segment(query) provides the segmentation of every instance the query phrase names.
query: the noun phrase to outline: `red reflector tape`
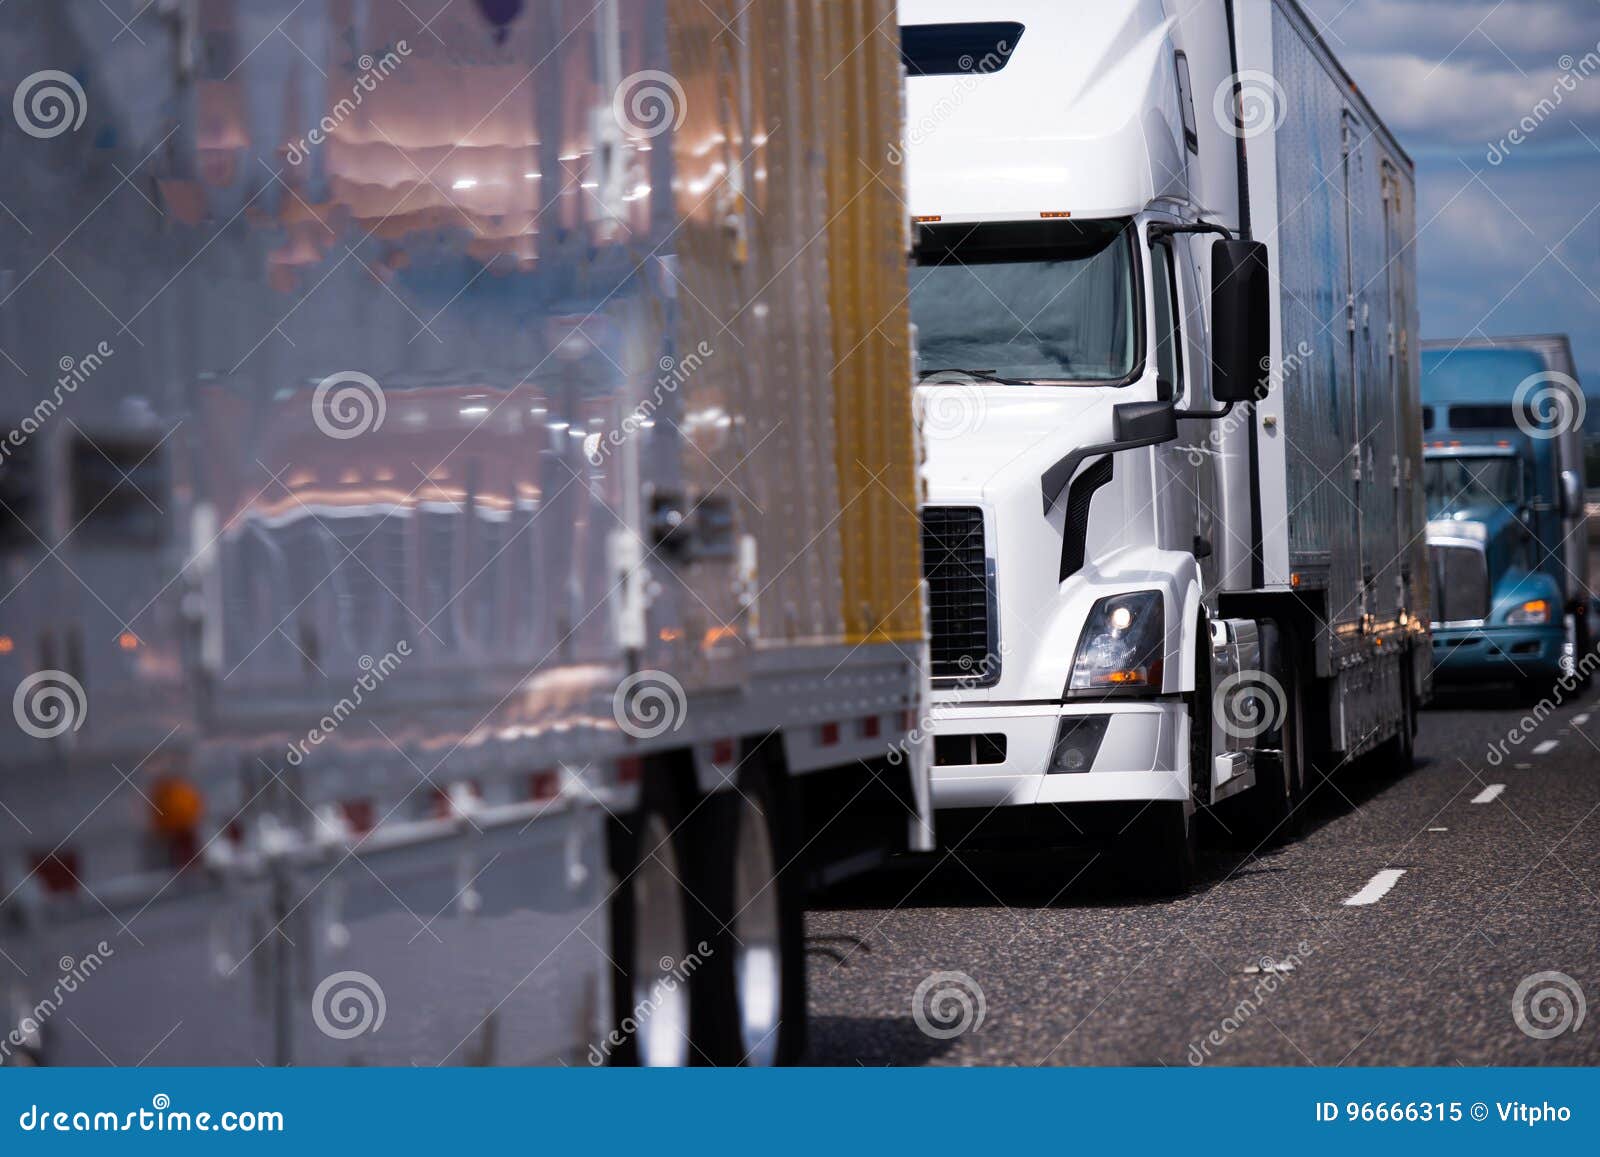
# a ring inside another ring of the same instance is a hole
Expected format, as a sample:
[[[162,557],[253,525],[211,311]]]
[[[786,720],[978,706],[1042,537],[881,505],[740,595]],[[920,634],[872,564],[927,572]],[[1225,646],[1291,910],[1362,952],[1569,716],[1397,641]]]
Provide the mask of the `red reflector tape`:
[[[78,864],[76,852],[59,850],[53,853],[37,854],[32,858],[32,869],[46,891],[55,894],[73,893],[78,888]]]
[[[839,725],[836,721],[822,724],[820,732],[820,743],[824,746],[836,745],[839,741],[840,735]]]
[[[340,801],[339,806],[348,826],[358,835],[363,835],[372,830],[375,822],[375,809],[371,800],[362,799]]]

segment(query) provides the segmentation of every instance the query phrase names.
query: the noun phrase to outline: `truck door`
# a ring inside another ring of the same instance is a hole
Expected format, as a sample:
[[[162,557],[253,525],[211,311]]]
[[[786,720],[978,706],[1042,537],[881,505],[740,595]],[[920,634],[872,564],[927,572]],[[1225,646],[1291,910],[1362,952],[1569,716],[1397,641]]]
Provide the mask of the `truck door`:
[[[1204,407],[1193,345],[1186,344],[1186,333],[1205,330],[1202,316],[1194,312],[1193,273],[1188,268],[1188,251],[1182,240],[1166,236],[1151,244],[1151,289],[1154,318],[1153,346],[1157,362],[1160,398],[1174,400],[1181,408]],[[1178,441],[1157,448],[1161,544],[1171,549],[1192,550],[1201,556],[1202,584],[1208,591],[1213,588],[1212,560],[1215,556],[1212,525],[1202,480],[1210,480],[1216,447],[1208,437],[1208,422],[1184,422]]]

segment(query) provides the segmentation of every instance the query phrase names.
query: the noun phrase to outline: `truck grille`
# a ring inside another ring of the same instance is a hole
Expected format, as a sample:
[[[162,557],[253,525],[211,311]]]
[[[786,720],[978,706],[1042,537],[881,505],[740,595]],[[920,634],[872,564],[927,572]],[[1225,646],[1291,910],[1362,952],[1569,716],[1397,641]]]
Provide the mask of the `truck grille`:
[[[1485,552],[1475,546],[1432,543],[1429,547],[1432,575],[1433,615],[1435,622],[1445,623],[1484,619],[1488,613],[1489,591]]]
[[[927,583],[930,612],[930,641],[932,672],[934,678],[956,678],[980,684],[998,677],[991,619],[991,585],[986,554],[982,511],[976,507],[925,507],[922,514],[923,572]]]

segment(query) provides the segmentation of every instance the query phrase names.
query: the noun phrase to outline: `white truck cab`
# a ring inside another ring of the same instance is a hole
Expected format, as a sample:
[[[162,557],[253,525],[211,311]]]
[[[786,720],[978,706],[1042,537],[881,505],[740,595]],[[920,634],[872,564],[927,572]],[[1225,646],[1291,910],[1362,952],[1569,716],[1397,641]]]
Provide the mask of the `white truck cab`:
[[[932,618],[936,803],[943,837],[972,838],[983,828],[1006,836],[1139,832],[1130,866],[1165,889],[1184,885],[1194,856],[1195,810],[1239,794],[1237,825],[1265,839],[1287,830],[1305,775],[1301,665],[1313,666],[1327,611],[1288,605],[1298,579],[1266,574],[1289,518],[1263,526],[1263,513],[1288,506],[1279,454],[1277,492],[1262,498],[1262,435],[1281,436],[1280,329],[1269,245],[1251,241],[1241,183],[1252,114],[1279,120],[1282,108],[1252,111],[1235,54],[1244,35],[1229,4],[1174,0],[1125,0],[1092,6],[1013,0],[987,6],[980,21],[958,0],[901,0],[902,53],[907,72],[907,176],[915,239],[910,302],[918,340],[920,414],[926,442],[924,548]],[[1385,730],[1409,729],[1394,679]],[[1306,391],[1350,389],[1332,373]]]

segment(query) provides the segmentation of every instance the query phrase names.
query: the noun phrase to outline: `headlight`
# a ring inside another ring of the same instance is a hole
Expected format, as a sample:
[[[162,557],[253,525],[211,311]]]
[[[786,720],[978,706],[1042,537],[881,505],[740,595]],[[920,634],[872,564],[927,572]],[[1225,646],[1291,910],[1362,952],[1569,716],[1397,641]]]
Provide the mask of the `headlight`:
[[[1521,625],[1541,625],[1551,622],[1551,610],[1549,602],[1543,599],[1538,599],[1525,602],[1508,613],[1505,620],[1508,624]]]
[[[1162,592],[1142,591],[1099,599],[1092,608],[1080,639],[1066,693],[1127,689],[1160,690],[1165,637]]]
[[[1458,521],[1450,519],[1428,521],[1425,533],[1428,539],[1443,538],[1463,539],[1481,543],[1486,541],[1488,531],[1484,523],[1472,521]]]

